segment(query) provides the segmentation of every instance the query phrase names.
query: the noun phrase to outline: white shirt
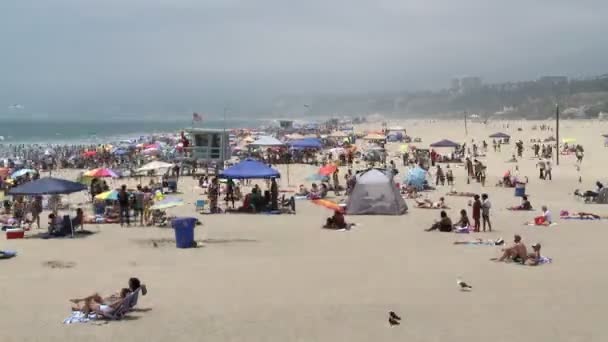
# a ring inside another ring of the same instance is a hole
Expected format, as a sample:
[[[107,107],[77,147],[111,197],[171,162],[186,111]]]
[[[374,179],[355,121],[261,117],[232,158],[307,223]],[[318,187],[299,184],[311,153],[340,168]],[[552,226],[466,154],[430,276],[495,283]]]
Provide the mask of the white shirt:
[[[543,217],[544,217],[546,222],[551,223],[552,223],[552,216],[550,211],[548,210],[547,210],[543,213]]]

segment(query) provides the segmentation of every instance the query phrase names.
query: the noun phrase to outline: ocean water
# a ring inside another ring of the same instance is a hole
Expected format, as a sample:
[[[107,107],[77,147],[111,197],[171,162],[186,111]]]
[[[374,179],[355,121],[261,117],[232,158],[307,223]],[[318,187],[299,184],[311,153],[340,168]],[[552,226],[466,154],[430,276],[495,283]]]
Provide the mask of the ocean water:
[[[11,144],[33,143],[52,144],[99,143],[133,138],[158,133],[174,133],[186,128],[193,127],[192,121],[186,120],[146,120],[122,119],[108,120],[56,119],[31,120],[12,118],[0,119],[0,143]],[[194,127],[217,128],[252,128],[259,127],[263,122],[259,120],[233,120],[208,120],[194,123]]]

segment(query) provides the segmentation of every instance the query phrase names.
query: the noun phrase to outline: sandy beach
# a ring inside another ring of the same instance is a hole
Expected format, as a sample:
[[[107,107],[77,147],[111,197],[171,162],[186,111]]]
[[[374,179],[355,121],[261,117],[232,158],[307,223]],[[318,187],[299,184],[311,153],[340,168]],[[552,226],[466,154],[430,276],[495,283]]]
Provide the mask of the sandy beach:
[[[406,128],[409,135],[422,138],[421,148],[444,137],[458,142],[487,140],[490,144],[488,156],[480,159],[488,166],[486,188],[475,182],[466,185],[465,168],[454,166],[455,190],[489,194],[493,207],[491,212],[494,230],[490,233],[466,234],[424,232],[439,215],[438,211],[417,209],[408,199],[409,212],[402,216],[346,216],[358,225],[350,231],[321,230],[321,226],[332,211],[305,201],[297,201],[297,215],[196,215],[193,202],[204,197],[192,177],[182,177],[178,186],[186,205],[168,210],[171,215],[199,217],[203,224],[195,228],[195,237],[203,247],[188,249],[175,249],[172,228],[121,228],[118,224],[86,225],[93,235],[75,239],[44,239],[0,240],[0,249],[17,250],[18,257],[0,261],[0,302],[2,341],[248,341],[497,341],[602,341],[608,334],[602,327],[602,310],[608,302],[600,293],[608,284],[608,276],[602,270],[608,254],[601,252],[608,237],[605,220],[595,221],[558,220],[560,209],[608,215],[608,206],[586,204],[572,195],[574,189],[591,190],[597,180],[605,181],[606,150],[601,134],[608,133],[608,123],[595,121],[562,121],[560,138],[573,138],[585,147],[585,158],[578,172],[575,156],[561,156],[559,167],[554,162],[553,181],[540,181],[529,143],[531,138],[545,138],[555,133],[530,129],[540,121],[505,122],[469,123],[466,137],[463,121],[390,121]],[[61,323],[71,313],[68,299],[98,292],[108,294],[126,286],[127,278],[137,276],[148,286],[149,294],[140,298],[137,311],[120,320],[101,325]],[[524,157],[518,164],[521,174],[529,177],[527,192],[535,209],[547,204],[558,224],[549,228],[523,225],[540,212],[512,212],[505,209],[520,203],[512,188],[494,187],[504,172],[516,165],[506,162],[514,152],[514,144],[502,146],[502,152],[492,152],[490,134],[502,131],[525,143]],[[500,247],[453,245],[456,240],[504,238],[509,245],[517,233],[528,246],[540,241],[543,254],[554,259],[552,264],[530,267],[489,261],[501,254]],[[282,189],[295,188],[317,169],[309,165],[291,165],[288,185],[285,166],[279,166]],[[470,210],[464,197],[446,197],[453,220],[461,209]],[[386,315],[392,309],[404,318],[400,326],[390,327]],[[461,292],[455,282],[460,277],[474,286],[471,292]],[[448,186],[424,194],[435,201],[450,190]],[[395,157],[400,182],[406,172],[399,157]],[[355,130],[381,129],[380,123],[357,126]],[[72,203],[84,202],[85,193],[70,195]],[[64,178],[75,179],[77,170],[60,171]],[[401,144],[391,142],[386,146],[395,155]],[[111,185],[118,186],[124,181],[117,180]]]

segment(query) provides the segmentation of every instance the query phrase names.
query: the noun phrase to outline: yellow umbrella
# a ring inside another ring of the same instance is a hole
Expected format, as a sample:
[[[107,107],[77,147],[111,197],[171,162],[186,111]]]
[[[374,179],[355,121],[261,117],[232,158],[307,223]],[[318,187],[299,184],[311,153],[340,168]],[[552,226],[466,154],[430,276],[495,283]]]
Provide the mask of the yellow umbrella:
[[[576,139],[574,138],[565,138],[561,141],[563,141],[563,143],[572,143],[576,142]]]
[[[409,144],[402,144],[400,147],[400,151],[403,153],[407,152],[409,149]]]

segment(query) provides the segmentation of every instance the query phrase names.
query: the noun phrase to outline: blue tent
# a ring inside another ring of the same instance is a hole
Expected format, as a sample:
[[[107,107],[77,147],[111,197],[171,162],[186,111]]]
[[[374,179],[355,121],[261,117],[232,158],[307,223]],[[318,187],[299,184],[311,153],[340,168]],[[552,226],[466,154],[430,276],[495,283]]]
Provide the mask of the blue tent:
[[[429,145],[432,147],[437,147],[443,148],[445,147],[450,148],[455,148],[459,147],[459,144],[450,140],[446,139],[444,139]]]
[[[489,136],[491,138],[507,139],[511,137],[507,134],[500,132],[497,133],[495,133]]]
[[[261,162],[254,160],[250,159],[246,159],[235,165],[231,167],[224,170],[219,176],[220,178],[229,179],[259,179],[280,178],[280,173],[276,170]]]
[[[9,190],[9,195],[37,195],[60,194],[68,194],[85,190],[88,188],[83,184],[62,179],[48,177],[26,183]]]
[[[414,187],[418,190],[423,190],[424,188],[424,184],[426,180],[427,171],[419,167],[415,167],[417,168],[410,169],[404,180],[406,184]]]
[[[291,141],[289,144],[292,148],[315,148],[319,149],[322,148],[322,144],[320,140],[317,138],[303,138],[305,139],[300,139]]]

